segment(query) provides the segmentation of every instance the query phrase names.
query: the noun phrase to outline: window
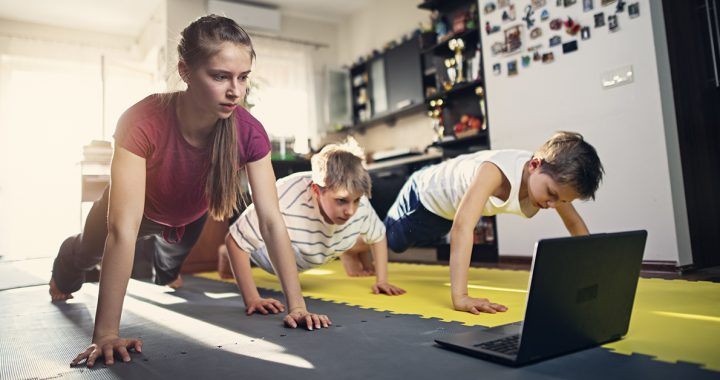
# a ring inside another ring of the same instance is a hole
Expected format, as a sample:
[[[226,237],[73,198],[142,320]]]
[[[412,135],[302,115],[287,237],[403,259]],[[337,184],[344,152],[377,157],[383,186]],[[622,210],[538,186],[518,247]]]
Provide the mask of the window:
[[[302,154],[308,152],[308,140],[315,131],[317,123],[316,103],[312,55],[313,47],[254,35],[253,43],[257,56],[251,77],[250,93],[248,101],[252,106],[250,112],[263,124],[271,139],[294,138],[294,151]]]
[[[94,62],[22,57],[14,55],[1,55],[0,63],[0,255],[20,257],[44,257],[56,255],[59,246],[66,237],[79,233],[82,219],[80,164],[84,146],[94,139],[111,139],[117,119],[127,107],[150,93],[155,84],[147,73],[108,63],[106,74],[106,124],[103,132],[103,101],[100,59]]]

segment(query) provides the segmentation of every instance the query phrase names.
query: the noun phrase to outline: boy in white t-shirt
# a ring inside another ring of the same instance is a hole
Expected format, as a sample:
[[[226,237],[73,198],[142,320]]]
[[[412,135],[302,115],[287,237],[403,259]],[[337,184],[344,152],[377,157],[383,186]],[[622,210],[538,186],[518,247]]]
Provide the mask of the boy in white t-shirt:
[[[423,169],[413,173],[400,192],[395,202],[390,208],[384,222],[387,230],[388,245],[394,252],[402,252],[411,246],[431,244],[450,232],[450,262],[452,303],[455,309],[472,313],[506,311],[506,307],[483,298],[471,298],[468,293],[468,270],[470,262],[474,228],[482,216],[508,213],[530,218],[541,209],[555,208],[571,235],[584,235],[589,233],[584,222],[571,203],[575,199],[593,199],[603,176],[603,168],[595,149],[578,133],[558,132],[535,153],[521,150],[489,150],[463,155]]]
[[[370,176],[364,166],[364,153],[353,139],[341,145],[333,144],[327,146],[311,158],[312,171],[296,173],[276,181],[280,209],[289,233],[291,244],[295,252],[298,271],[303,271],[319,266],[340,256],[348,274],[352,276],[376,274],[377,280],[371,290],[376,294],[398,295],[405,294],[404,290],[387,282],[387,246],[385,236],[385,227],[368,201],[371,188]],[[260,297],[252,277],[250,261],[269,273],[276,274],[258,227],[258,214],[251,204],[231,226],[226,241],[232,271],[244,299],[247,315],[256,311],[264,314],[284,312],[284,305],[275,299]],[[371,248],[376,266],[364,259]]]

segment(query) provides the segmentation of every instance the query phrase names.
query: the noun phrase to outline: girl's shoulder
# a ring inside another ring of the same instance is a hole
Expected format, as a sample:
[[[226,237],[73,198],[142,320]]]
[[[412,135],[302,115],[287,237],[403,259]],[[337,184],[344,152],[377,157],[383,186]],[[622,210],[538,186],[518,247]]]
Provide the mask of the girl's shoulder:
[[[261,122],[254,117],[248,110],[242,107],[237,107],[235,113],[236,123],[239,129],[242,130],[244,129],[259,130],[265,131],[264,127]]]
[[[169,94],[152,94],[137,102],[126,110],[121,117],[121,120],[127,123],[133,124],[160,117],[165,117],[168,112],[173,108],[173,98],[174,94]]]

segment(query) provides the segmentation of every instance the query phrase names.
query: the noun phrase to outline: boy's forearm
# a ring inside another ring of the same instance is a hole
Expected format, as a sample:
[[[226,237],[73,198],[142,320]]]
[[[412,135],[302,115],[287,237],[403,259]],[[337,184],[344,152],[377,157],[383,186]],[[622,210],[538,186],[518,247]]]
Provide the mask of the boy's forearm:
[[[228,237],[226,240],[226,245],[231,266],[234,278],[243,298],[244,301],[248,301],[260,298],[260,296],[252,275],[252,270],[249,261],[249,254],[240,249],[232,238]]]
[[[384,237],[382,240],[372,245],[372,252],[374,260],[376,275],[376,281],[379,283],[384,283],[388,282],[388,256],[387,243]]]
[[[472,231],[468,232],[454,226],[451,232],[450,261],[451,293],[453,302],[460,298],[468,295],[468,275],[472,246]]]
[[[135,244],[134,239],[126,238],[119,238],[112,233],[107,236],[102,264],[103,268],[100,279],[96,317],[93,339],[110,335],[119,335],[119,329],[123,303],[132,269]]]

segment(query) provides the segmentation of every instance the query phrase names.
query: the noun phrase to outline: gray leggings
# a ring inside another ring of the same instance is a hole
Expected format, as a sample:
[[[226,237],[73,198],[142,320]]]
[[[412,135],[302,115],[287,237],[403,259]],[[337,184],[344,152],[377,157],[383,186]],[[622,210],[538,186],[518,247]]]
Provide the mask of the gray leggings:
[[[198,239],[207,218],[207,214],[183,227],[171,228],[157,223],[143,217],[139,230],[136,245],[133,278],[151,277],[154,283],[161,285],[167,284],[177,279],[183,262]],[[109,189],[106,189],[100,199],[93,204],[86,221],[83,233],[69,237],[62,244],[53,265],[53,277],[59,290],[65,293],[71,293],[80,289],[85,280],[85,274],[101,262],[108,232],[107,219]],[[152,269],[144,271],[138,263],[144,261],[152,261]]]

